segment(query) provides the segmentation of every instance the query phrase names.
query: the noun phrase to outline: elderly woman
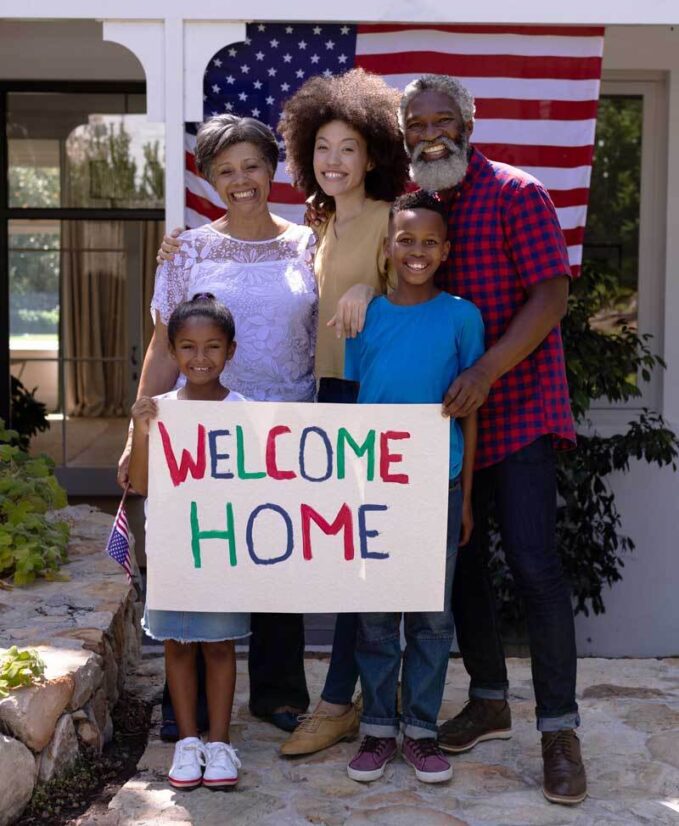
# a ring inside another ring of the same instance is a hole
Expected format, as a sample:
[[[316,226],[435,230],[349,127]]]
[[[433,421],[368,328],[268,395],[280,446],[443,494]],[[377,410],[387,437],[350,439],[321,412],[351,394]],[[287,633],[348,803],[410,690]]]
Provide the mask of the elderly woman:
[[[215,222],[181,234],[181,250],[158,268],[151,308],[155,318],[155,329],[145,357],[138,394],[152,397],[180,385],[176,363],[170,358],[166,325],[173,308],[198,292],[211,292],[232,311],[238,334],[238,349],[223,371],[223,384],[252,400],[311,402],[315,396],[314,357],[317,329],[317,294],[313,266],[315,235],[308,227],[298,226],[270,213],[267,202],[279,155],[279,147],[272,131],[258,120],[222,114],[204,123],[198,131],[195,154],[198,171],[212,184],[227,208],[227,213]],[[253,614],[249,661],[251,712],[290,731],[297,723],[297,715],[308,707],[309,698],[304,673],[304,636],[302,616],[295,614]],[[121,476],[125,475],[126,450],[121,461]]]

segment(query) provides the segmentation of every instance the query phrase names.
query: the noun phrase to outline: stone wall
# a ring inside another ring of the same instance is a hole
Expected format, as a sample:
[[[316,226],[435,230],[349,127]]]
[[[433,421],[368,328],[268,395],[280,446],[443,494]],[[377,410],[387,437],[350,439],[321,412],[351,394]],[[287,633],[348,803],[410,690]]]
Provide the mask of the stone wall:
[[[128,672],[139,660],[141,636],[139,620],[141,609],[134,588],[129,585],[122,568],[106,555],[104,549],[113,518],[85,505],[65,509],[62,513],[72,526],[68,564],[61,569],[69,581],[52,582],[40,581],[28,587],[0,592],[0,655],[11,645],[36,648],[46,663],[45,678],[36,685],[10,692],[10,696],[0,700],[0,826],[14,822],[29,801],[36,784],[49,781],[73,763],[84,745],[100,751],[113,734],[110,711],[117,701]]]

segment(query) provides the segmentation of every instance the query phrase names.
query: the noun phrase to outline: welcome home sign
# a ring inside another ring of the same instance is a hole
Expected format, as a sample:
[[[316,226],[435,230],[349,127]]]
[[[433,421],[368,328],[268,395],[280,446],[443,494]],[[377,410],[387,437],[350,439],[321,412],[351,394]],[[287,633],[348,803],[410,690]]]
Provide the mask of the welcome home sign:
[[[448,483],[449,424],[436,405],[356,405],[241,402],[235,403],[162,400],[150,434],[147,546],[149,607],[164,610],[288,612],[393,611],[439,610],[443,609]]]

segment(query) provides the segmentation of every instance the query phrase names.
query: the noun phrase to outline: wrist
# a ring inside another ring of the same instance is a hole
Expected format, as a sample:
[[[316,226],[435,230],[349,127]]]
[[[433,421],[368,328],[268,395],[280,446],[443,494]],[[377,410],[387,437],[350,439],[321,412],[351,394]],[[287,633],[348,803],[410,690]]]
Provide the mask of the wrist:
[[[489,387],[491,386],[503,375],[504,371],[494,350],[491,347],[473,366],[474,369],[479,371],[483,376]]]

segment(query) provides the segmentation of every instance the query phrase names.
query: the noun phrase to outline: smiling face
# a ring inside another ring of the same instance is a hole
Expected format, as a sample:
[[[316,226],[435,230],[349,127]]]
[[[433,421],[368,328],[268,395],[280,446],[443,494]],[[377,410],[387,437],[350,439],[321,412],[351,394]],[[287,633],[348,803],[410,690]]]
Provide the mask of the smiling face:
[[[226,148],[216,155],[211,166],[210,181],[228,209],[247,214],[265,207],[270,192],[272,171],[259,149],[253,143],[241,142]]]
[[[411,100],[406,110],[404,132],[406,148],[411,157],[411,174],[416,183],[426,190],[440,191],[453,188],[462,180],[467,170],[469,138],[472,130],[472,123],[464,124],[457,104],[447,94],[429,89],[418,94]]]
[[[416,287],[425,285],[432,280],[439,266],[448,256],[450,245],[448,241],[445,223],[440,214],[428,209],[410,209],[397,212],[392,216],[388,238],[385,241],[385,253],[391,260],[399,280],[399,285],[405,284]]]
[[[217,382],[226,362],[232,358],[236,349],[236,341],[230,340],[222,328],[209,318],[198,316],[190,316],[182,324],[176,334],[174,342],[170,347],[171,354],[176,361],[180,371],[187,379],[190,384],[203,386]]]
[[[317,182],[325,194],[334,198],[365,190],[365,177],[368,171],[374,168],[374,164],[369,157],[367,144],[363,136],[343,121],[332,121],[319,128],[315,139],[313,162],[314,172]]]

